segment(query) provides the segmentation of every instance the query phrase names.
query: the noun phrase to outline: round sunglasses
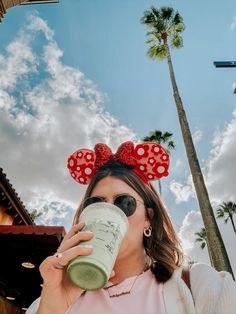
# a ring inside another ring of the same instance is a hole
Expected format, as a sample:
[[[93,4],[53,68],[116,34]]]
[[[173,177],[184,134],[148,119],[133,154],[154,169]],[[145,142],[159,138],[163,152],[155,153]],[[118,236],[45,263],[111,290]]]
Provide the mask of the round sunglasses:
[[[135,212],[137,205],[137,201],[142,202],[139,200],[137,200],[132,196],[128,194],[122,194],[115,197],[113,204],[120,208],[125,214],[127,217],[131,216]],[[83,203],[83,208],[84,208],[92,204],[102,202],[106,202],[106,199],[102,197],[97,196],[94,196],[86,198]]]

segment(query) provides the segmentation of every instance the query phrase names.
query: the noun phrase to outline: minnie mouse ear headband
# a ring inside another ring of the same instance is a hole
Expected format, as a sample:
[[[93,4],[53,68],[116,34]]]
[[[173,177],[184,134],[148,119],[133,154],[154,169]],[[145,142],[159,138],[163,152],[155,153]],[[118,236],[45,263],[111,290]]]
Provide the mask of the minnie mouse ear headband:
[[[160,144],[148,142],[135,145],[130,140],[120,145],[116,153],[114,155],[110,148],[105,144],[95,144],[94,151],[87,149],[80,149],[76,151],[69,157],[67,166],[73,179],[82,184],[87,185],[90,181],[98,169],[110,162],[114,161],[129,166],[131,166],[133,171],[147,184],[151,181],[156,180],[168,175],[169,161],[169,156],[165,149]]]

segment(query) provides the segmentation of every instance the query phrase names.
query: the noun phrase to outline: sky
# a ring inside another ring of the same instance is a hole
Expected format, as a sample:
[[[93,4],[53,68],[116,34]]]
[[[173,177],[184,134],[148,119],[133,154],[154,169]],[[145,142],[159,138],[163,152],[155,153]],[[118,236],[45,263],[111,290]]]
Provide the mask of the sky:
[[[9,10],[0,26],[0,164],[9,179],[29,211],[35,208],[43,213],[36,222],[40,224],[64,226],[69,231],[73,215],[85,190],[85,186],[79,186],[70,176],[66,167],[67,158],[76,150],[83,147],[92,149],[97,142],[107,143],[115,152],[120,143],[127,140],[138,142],[151,131],[156,129],[172,132],[176,147],[171,153],[169,177],[162,179],[163,197],[181,240],[187,259],[209,263],[206,249],[201,251],[195,235],[203,226],[186,156],[171,87],[166,61],[158,62],[147,58],[146,28],[140,21],[144,11],[151,7],[171,6],[183,16],[186,28],[183,34],[184,48],[171,51],[176,78],[213,208],[217,209],[222,202],[236,201],[235,187],[236,183],[236,102],[233,90],[236,83],[236,68],[214,68],[213,61],[235,61],[236,41],[236,4],[234,0],[223,1],[151,0],[60,0],[59,4],[17,6]],[[217,219],[234,271],[236,272],[236,246],[232,246],[235,236],[231,225]]]

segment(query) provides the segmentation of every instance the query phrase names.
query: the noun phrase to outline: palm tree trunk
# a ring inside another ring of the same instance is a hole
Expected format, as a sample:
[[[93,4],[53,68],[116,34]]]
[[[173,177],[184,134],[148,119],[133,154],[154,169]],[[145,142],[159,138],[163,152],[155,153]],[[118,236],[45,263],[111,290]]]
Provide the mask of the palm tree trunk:
[[[214,216],[213,210],[210,202],[209,197],[201,170],[196,153],[188,123],[176,82],[168,44],[166,39],[165,44],[166,48],[169,71],[173,90],[173,94],[175,101],[176,105],[183,138],[187,155],[188,161],[190,168],[197,196],[198,201],[202,216],[206,231],[207,238],[207,242],[212,260],[213,266],[219,271],[224,270],[230,272],[233,277],[233,272],[230,263],[222,238]]]
[[[207,249],[210,261],[212,267],[213,266],[214,266],[213,260],[212,259],[211,252],[207,243],[206,247],[207,245]]]
[[[233,220],[233,216],[231,215],[229,215],[229,217],[231,221],[233,228],[233,229],[236,235],[236,228]]]

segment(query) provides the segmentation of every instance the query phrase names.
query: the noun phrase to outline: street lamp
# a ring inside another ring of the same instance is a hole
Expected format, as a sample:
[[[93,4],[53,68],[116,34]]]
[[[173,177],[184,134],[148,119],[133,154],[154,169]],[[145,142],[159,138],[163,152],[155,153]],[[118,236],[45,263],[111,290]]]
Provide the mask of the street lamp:
[[[236,61],[215,61],[213,62],[216,68],[217,67],[224,68],[229,67],[236,67]]]
[[[213,64],[214,64],[216,68],[223,68],[236,67],[236,61],[214,61]],[[233,93],[236,94],[236,87],[235,85]]]

